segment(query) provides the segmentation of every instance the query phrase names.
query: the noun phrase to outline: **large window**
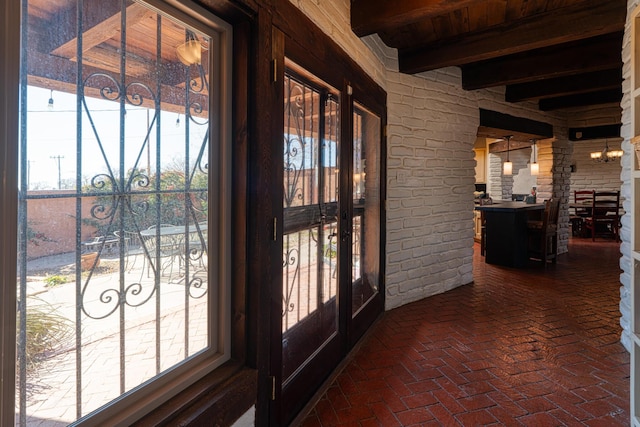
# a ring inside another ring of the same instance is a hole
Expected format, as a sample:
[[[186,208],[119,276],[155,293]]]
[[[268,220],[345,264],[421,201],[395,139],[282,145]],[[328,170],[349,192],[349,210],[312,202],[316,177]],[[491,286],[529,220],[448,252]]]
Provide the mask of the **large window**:
[[[199,9],[199,21],[154,2],[155,7],[132,1],[23,0],[21,28],[20,101],[4,113],[16,115],[20,128],[18,140],[3,141],[9,150],[15,149],[20,162],[17,172],[4,186],[17,185],[17,199],[2,208],[17,211],[17,232],[11,239],[17,246],[16,275],[12,283],[3,277],[3,299],[3,326],[9,315],[15,316],[15,373],[3,364],[2,397],[14,396],[16,425],[61,425],[91,418],[91,422],[127,423],[169,397],[161,388],[175,394],[229,358],[229,192],[228,95],[230,27]]]

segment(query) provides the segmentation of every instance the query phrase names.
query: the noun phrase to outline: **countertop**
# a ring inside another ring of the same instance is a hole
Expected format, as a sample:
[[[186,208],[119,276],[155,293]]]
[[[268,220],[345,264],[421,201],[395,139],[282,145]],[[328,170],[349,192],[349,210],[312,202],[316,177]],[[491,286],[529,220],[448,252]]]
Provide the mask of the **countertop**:
[[[475,210],[486,211],[508,211],[512,212],[544,209],[544,203],[540,203],[528,204],[524,202],[504,201],[495,201],[489,205],[475,206]]]

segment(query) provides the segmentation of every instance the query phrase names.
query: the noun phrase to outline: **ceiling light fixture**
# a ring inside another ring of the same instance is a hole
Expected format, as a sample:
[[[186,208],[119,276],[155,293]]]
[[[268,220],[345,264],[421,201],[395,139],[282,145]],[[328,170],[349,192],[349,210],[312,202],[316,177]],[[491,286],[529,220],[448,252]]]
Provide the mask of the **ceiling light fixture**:
[[[54,107],[53,90],[51,90],[50,95],[50,97],[48,101],[48,106],[47,104],[48,109],[52,110]]]
[[[621,158],[623,154],[623,150],[609,150],[608,142],[605,138],[605,148],[601,151],[590,152],[590,158],[595,162],[603,162],[608,163],[606,162],[617,160]]]
[[[511,135],[503,137],[507,139],[507,158],[503,165],[503,174],[506,175],[512,175],[513,169],[513,164],[509,159],[510,144],[510,140],[512,137]]]
[[[201,45],[194,33],[188,30],[186,32],[186,39],[185,43],[181,44],[176,48],[176,52],[179,59],[184,65],[189,66],[201,63]]]
[[[537,139],[532,139],[532,151],[533,161],[531,164],[531,176],[537,176],[539,173],[539,164],[537,163],[536,148]]]

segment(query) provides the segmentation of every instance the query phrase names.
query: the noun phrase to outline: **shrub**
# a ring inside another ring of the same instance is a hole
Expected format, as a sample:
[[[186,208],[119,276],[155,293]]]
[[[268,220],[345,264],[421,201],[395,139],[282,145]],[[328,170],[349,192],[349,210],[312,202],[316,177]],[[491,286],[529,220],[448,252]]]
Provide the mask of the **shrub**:
[[[35,303],[27,304],[26,321],[26,340],[24,362],[28,370],[33,369],[38,363],[46,358],[47,353],[63,346],[73,336],[73,327],[71,322],[63,316],[59,314],[53,306],[48,303],[38,299]],[[20,326],[20,318],[18,318],[17,327],[19,336]],[[36,299],[32,297],[28,300],[32,302]]]
[[[51,275],[53,276],[48,276],[44,279],[46,287],[54,287],[62,284],[67,283],[67,279],[65,276],[57,275]]]

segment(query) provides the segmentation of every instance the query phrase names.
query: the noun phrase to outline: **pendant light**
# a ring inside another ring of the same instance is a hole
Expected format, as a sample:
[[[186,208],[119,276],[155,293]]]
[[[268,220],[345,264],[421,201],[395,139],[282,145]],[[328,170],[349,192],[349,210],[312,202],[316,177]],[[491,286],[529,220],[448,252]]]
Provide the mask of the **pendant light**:
[[[507,136],[504,137],[507,139],[507,158],[503,165],[503,174],[506,175],[512,175],[513,169],[513,164],[509,159],[510,143],[511,135]]]
[[[536,148],[536,144],[537,140],[536,139],[532,139],[532,151],[533,161],[531,164],[531,176],[537,176],[539,173],[539,164],[537,163]]]
[[[194,33],[188,30],[187,29],[185,43],[181,44],[176,48],[176,52],[179,59],[184,65],[188,66],[201,63],[201,45]]]

